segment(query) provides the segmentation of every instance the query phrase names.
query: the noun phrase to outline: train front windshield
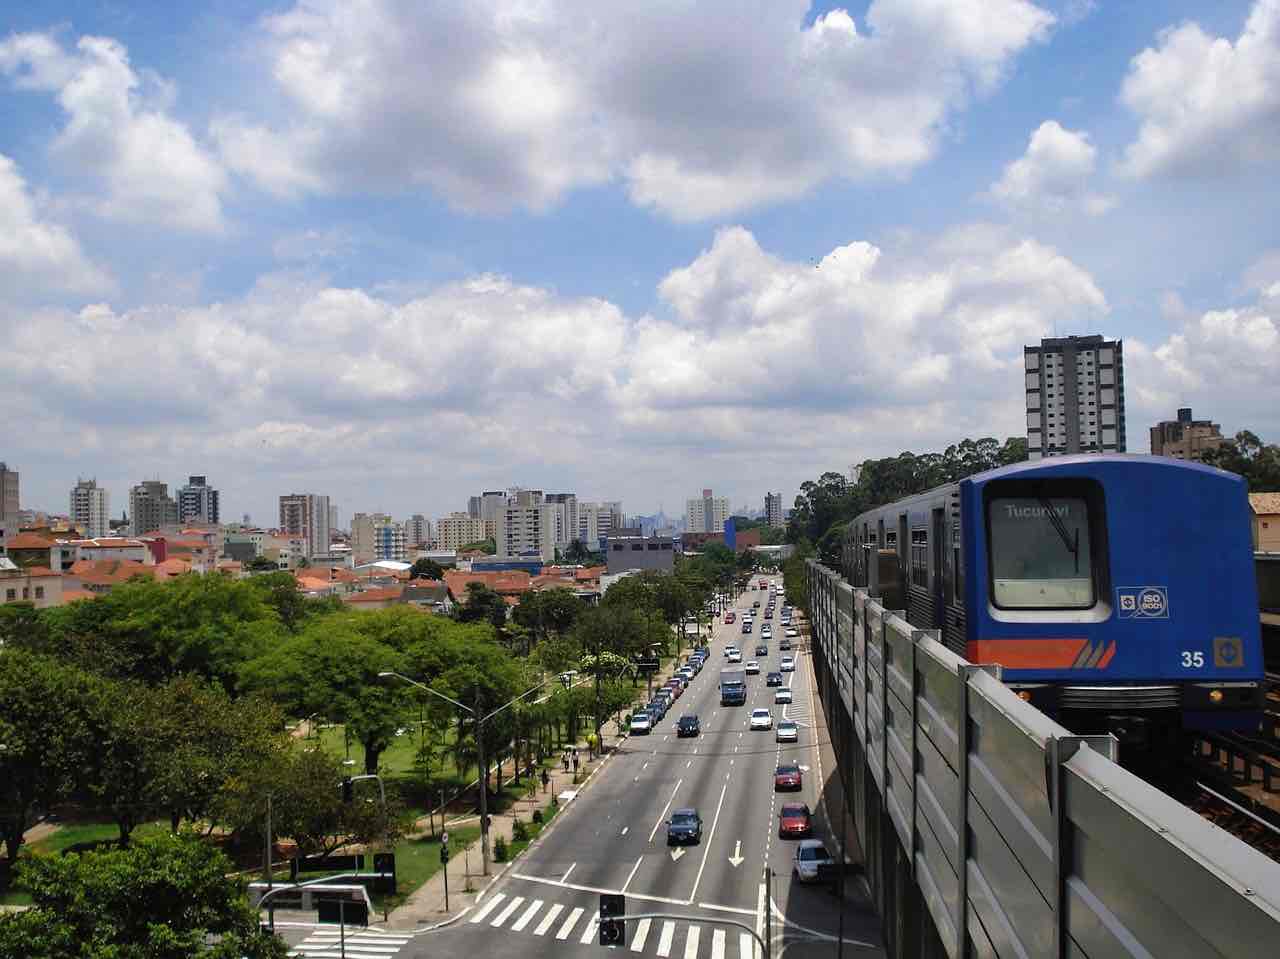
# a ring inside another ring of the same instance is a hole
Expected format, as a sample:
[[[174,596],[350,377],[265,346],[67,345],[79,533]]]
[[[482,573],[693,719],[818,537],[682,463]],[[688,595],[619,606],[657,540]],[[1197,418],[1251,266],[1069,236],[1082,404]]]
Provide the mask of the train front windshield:
[[[1096,600],[1092,571],[1088,506],[1083,498],[1021,496],[990,499],[988,506],[992,582],[992,599],[996,607],[1004,609],[1084,609],[1092,607]]]

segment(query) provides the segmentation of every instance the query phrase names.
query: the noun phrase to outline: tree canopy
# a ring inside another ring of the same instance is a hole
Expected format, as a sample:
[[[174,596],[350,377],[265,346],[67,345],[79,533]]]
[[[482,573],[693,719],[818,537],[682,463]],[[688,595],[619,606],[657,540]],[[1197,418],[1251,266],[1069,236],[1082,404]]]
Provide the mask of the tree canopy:
[[[1246,481],[1250,492],[1271,492],[1280,491],[1280,444],[1266,444],[1255,434],[1247,430],[1242,430],[1215,450],[1207,450],[1202,455],[1202,463],[1240,474]]]

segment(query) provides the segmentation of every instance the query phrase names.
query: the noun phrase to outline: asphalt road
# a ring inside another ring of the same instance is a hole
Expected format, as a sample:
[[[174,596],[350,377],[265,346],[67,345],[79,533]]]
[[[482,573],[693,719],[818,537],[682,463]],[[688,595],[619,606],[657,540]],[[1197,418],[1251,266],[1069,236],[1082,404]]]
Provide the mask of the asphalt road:
[[[368,956],[469,955],[498,959],[532,955],[601,954],[595,922],[600,892],[624,892],[628,914],[664,911],[680,918],[628,921],[626,951],[660,959],[760,959],[747,928],[771,939],[774,958],[785,952],[790,959],[837,955],[838,899],[828,887],[798,885],[791,870],[796,841],[778,838],[778,811],[782,801],[803,801],[818,813],[821,784],[812,717],[816,708],[807,651],[797,649],[797,671],[783,675],[793,691],[794,704],[778,707],[764,674],[779,667],[782,625],[758,616],[751,636],[740,634],[741,613],[757,598],[765,605],[767,593],[751,588],[735,602],[739,621],[729,626],[718,616],[708,663],[649,736],[628,737],[538,840],[467,915],[447,928],[403,942],[370,942]],[[851,883],[845,902],[845,956],[881,955],[876,917]],[[739,644],[746,659],[760,659],[761,674],[749,677],[746,706],[720,707],[718,685],[725,644]],[[695,806],[705,822],[701,844],[671,849],[666,843],[665,821],[673,808]],[[773,731],[749,731],[748,716],[757,706],[800,723],[800,742],[778,745]],[[801,793],[774,793],[773,772],[781,758],[800,763],[805,777]],[[674,729],[679,716],[698,714],[703,730],[698,738],[678,739]],[[768,658],[752,656],[765,621],[774,627]],[[825,820],[815,819],[815,833],[833,852],[839,845],[824,834]],[[766,931],[766,895],[773,904]],[[766,894],[766,867],[773,872]],[[350,947],[347,955],[365,959]]]

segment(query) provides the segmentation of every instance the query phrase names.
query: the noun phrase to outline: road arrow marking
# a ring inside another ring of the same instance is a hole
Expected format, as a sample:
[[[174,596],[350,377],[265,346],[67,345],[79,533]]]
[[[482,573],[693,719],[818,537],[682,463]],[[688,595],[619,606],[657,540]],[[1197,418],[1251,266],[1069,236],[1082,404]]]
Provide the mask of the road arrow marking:
[[[686,850],[683,848],[677,848],[671,852],[671,858],[674,863],[684,856]]]
[[[740,853],[741,845],[741,840],[735,842],[735,847],[734,854],[728,860],[735,869],[741,864],[744,860]]]

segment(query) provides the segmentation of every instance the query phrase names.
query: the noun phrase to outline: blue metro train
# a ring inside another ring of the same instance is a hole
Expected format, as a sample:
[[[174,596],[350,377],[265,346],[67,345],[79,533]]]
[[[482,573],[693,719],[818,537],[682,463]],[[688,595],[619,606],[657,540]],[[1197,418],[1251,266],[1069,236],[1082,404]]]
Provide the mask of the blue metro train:
[[[1036,460],[993,470],[863,513],[848,525],[843,544],[843,573],[852,585],[869,588],[919,628],[940,630],[943,643],[973,663],[1000,663],[1007,685],[1076,732],[1114,732],[1124,743],[1162,745],[1180,729],[1255,730],[1262,713],[1264,668],[1245,483],[1236,475],[1197,464],[1154,456],[1082,455]]]

